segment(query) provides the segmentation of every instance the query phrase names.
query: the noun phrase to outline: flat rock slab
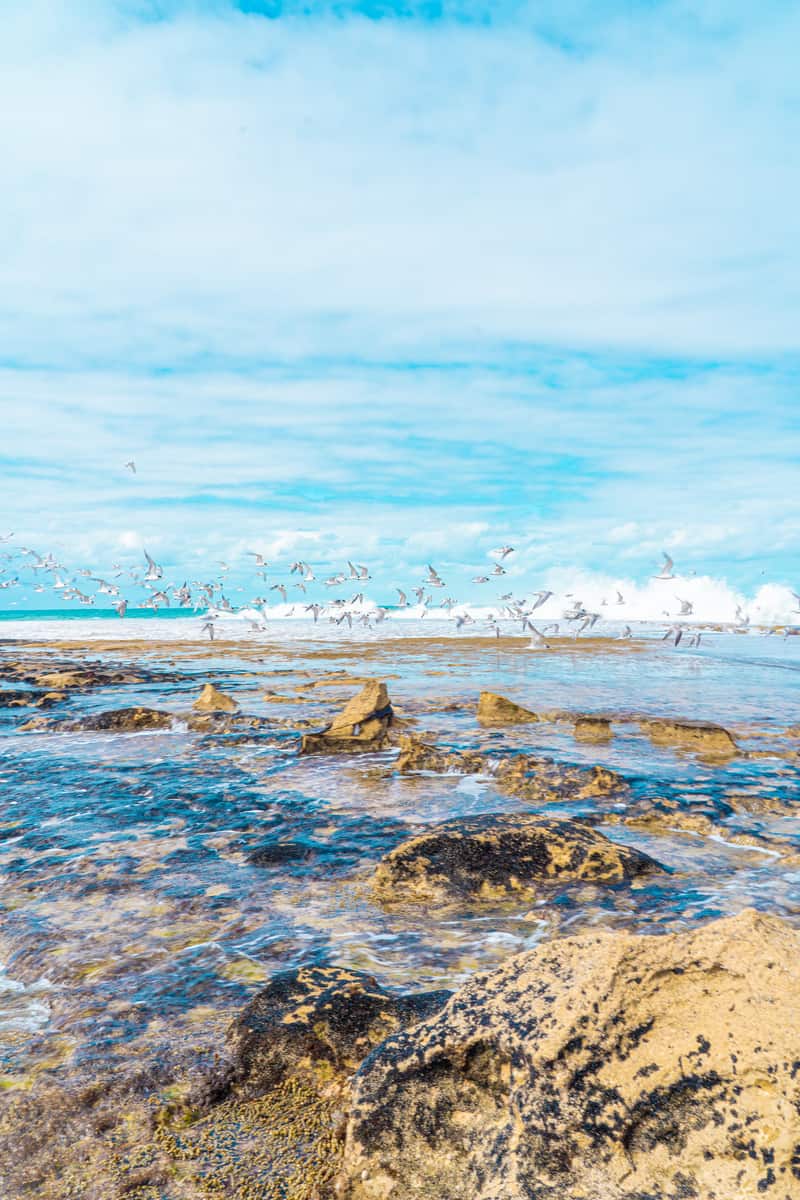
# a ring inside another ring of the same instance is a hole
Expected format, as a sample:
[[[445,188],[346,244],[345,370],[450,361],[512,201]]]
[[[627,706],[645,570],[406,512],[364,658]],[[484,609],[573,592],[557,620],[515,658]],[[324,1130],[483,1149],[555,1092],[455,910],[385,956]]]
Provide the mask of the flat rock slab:
[[[136,732],[169,728],[174,720],[174,715],[169,712],[138,706],[91,714],[77,721],[66,724],[61,727],[77,731]]]
[[[498,813],[444,822],[398,846],[381,860],[373,878],[373,894],[381,903],[495,900],[515,896],[530,899],[541,893],[545,885],[579,880],[613,884],[662,869],[653,859],[638,850],[612,842],[590,826],[574,821],[547,818],[534,814],[508,814]]]
[[[474,977],[436,1016],[387,1040],[356,1073],[339,1200],[678,1200],[730,1200],[762,1196],[796,1200],[800,1193],[800,935],[780,919],[749,911],[688,933],[666,936],[597,933],[555,940]]]
[[[711,723],[686,720],[675,720],[664,718],[657,719],[641,719],[640,726],[654,744],[679,746],[710,757],[728,757],[738,753],[738,747],[732,736],[724,727]]]

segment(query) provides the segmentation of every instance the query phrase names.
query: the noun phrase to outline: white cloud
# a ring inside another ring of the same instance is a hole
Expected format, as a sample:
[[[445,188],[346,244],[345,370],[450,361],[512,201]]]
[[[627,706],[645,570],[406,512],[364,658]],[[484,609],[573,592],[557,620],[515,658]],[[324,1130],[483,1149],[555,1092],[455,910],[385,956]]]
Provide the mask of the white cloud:
[[[514,26],[475,28],[386,21],[271,21],[235,13],[190,11],[158,23],[115,22],[112,5],[14,2],[6,6],[0,60],[1,148],[7,182],[0,203],[5,288],[4,343],[15,354],[39,360],[171,360],[209,353],[242,356],[364,348],[376,353],[472,345],[475,338],[659,348],[690,353],[783,351],[797,347],[800,165],[785,149],[797,139],[797,85],[793,49],[800,35],[798,12],[733,18],[724,37],[691,28],[680,5],[662,5],[648,16],[600,29],[580,55]]]

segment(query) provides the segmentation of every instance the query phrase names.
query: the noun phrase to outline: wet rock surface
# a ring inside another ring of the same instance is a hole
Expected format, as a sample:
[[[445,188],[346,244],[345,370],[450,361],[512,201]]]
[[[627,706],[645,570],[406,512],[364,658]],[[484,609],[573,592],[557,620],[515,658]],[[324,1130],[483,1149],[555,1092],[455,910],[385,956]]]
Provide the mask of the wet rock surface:
[[[488,691],[483,691],[480,695],[477,708],[477,718],[484,725],[504,725],[534,723],[539,720],[539,715],[498,694]]]
[[[691,1197],[719,1200],[764,1195],[783,1199],[800,1197],[800,1022],[800,941],[797,933],[780,920],[749,911],[686,934],[655,937],[603,933],[557,940],[472,979],[438,1014],[413,1030],[393,1036],[364,1063],[355,1078],[353,1106],[338,1194],[352,1200],[496,1200],[634,1200]]]
[[[371,1051],[393,1033],[411,1027],[440,1009],[451,995],[445,991],[404,995],[390,993],[368,974],[341,968],[318,966],[278,975],[256,996],[232,1026],[228,1036],[228,1052],[234,1067],[230,1078],[238,1095],[258,1095],[291,1077],[321,1087],[343,1083]]]
[[[335,717],[329,726],[317,733],[302,736],[300,754],[320,753],[324,754],[373,751],[385,748],[389,743],[388,733],[393,719],[393,712],[385,682],[374,680],[366,683],[360,692],[349,701],[342,712]]]
[[[662,718],[646,718],[641,720],[641,728],[655,744],[685,748],[710,757],[729,757],[737,753],[737,745],[731,734],[723,727],[712,723]]]
[[[225,694],[210,683],[206,683],[198,697],[194,702],[193,707],[196,712],[203,713],[234,713],[238,711],[239,705],[233,698]]]
[[[587,825],[573,821],[551,819],[532,814],[492,814],[442,823],[400,845],[383,858],[373,877],[373,894],[383,903],[471,900],[494,900],[504,897],[535,898],[549,883],[580,880],[612,884],[661,870],[657,862],[641,852],[615,843]]]
[[[174,714],[159,710],[138,706],[116,709],[89,715],[75,722],[63,723],[62,728],[79,731],[106,732],[136,732],[170,728],[174,719]]]

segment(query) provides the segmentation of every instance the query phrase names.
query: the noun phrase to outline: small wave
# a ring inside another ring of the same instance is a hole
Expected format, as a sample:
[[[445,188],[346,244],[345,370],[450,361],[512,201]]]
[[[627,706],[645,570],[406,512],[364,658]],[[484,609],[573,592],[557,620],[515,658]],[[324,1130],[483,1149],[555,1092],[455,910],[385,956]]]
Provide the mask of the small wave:
[[[44,1027],[49,1021],[51,1008],[44,996],[54,988],[48,979],[42,978],[29,985],[25,984],[6,975],[4,970],[0,965],[0,1031],[35,1032]]]

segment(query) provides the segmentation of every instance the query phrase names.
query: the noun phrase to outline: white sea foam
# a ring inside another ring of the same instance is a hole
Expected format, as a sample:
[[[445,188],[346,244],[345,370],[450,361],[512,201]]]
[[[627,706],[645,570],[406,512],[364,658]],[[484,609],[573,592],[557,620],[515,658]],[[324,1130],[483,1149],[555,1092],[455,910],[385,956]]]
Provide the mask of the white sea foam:
[[[44,978],[27,985],[6,975],[0,964],[0,1031],[34,1032],[46,1025],[50,1017],[50,1006],[45,997],[52,989],[52,984]]]
[[[385,605],[382,620],[380,594],[333,607],[333,596],[321,596],[322,611],[315,622],[306,601],[259,605],[245,604],[234,611],[216,609],[179,616],[126,617],[68,614],[15,620],[10,613],[2,613],[1,637],[55,639],[76,636],[92,640],[194,640],[205,636],[203,626],[211,617],[221,639],[264,637],[277,627],[282,639],[309,638],[332,640],[362,638],[375,641],[383,637],[488,634],[488,621],[498,621],[504,632],[521,632],[520,622],[509,617],[506,604],[486,586],[486,602],[472,600],[446,608],[416,604],[401,608]],[[614,637],[628,624],[637,633],[654,633],[678,621],[687,626],[719,625],[758,632],[776,626],[800,626],[800,605],[789,586],[775,582],[763,583],[752,595],[732,587],[727,581],[709,576],[678,575],[673,579],[650,578],[643,582],[575,570],[557,569],[544,576],[541,584],[553,593],[530,617],[539,629],[557,622],[563,635],[572,628],[563,614],[579,606],[600,618],[592,628],[592,634]],[[502,582],[502,586],[529,609],[535,592]],[[693,611],[681,616],[681,601],[689,601]],[[459,630],[457,623],[459,617],[468,618]],[[346,612],[353,624],[346,619],[335,623]]]

